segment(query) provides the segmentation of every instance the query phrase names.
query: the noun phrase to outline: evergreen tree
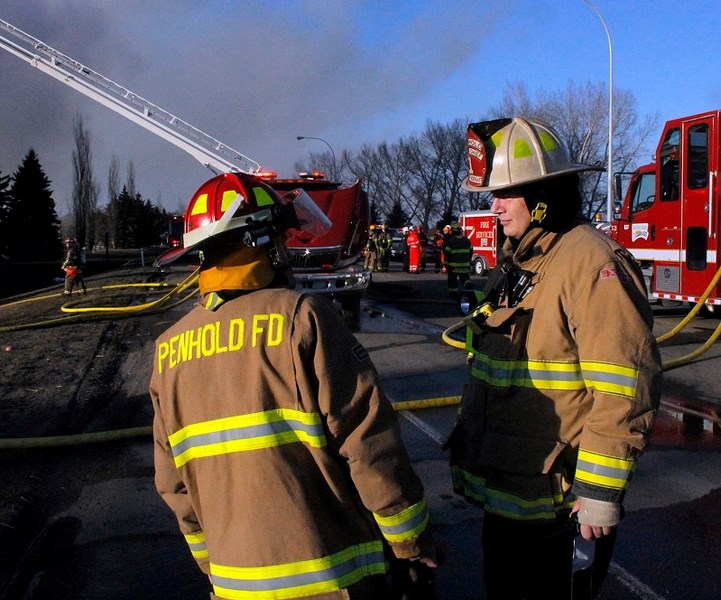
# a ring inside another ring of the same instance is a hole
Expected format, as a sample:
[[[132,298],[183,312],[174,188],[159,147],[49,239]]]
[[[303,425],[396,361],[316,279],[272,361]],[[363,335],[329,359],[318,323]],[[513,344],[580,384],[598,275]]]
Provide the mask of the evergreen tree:
[[[60,223],[56,210],[49,179],[45,175],[34,149],[30,150],[15,173],[10,191],[10,209],[7,216],[8,255],[14,260],[35,261],[57,260],[62,254],[62,245],[60,237]]]
[[[444,226],[449,225],[453,223],[458,221],[459,217],[454,215],[452,210],[449,206],[442,214],[440,219],[436,223],[436,229],[442,230]]]
[[[132,197],[125,185],[115,201],[117,219],[116,226],[118,248],[137,248],[154,246],[159,244],[161,235],[167,224],[169,217],[168,213],[148,200],[144,200],[138,192]]]
[[[11,198],[9,190],[11,179],[10,175],[3,176],[0,172],[0,255],[8,256],[8,217],[11,206]]]
[[[116,228],[117,239],[116,240],[116,247],[121,248],[130,248],[135,247],[136,232],[138,227],[137,215],[133,208],[134,200],[129,193],[126,186],[123,187],[116,200],[116,213],[117,217]]]
[[[410,224],[410,218],[403,209],[400,201],[398,199],[393,205],[387,216],[387,223],[389,227],[396,228],[403,227]]]

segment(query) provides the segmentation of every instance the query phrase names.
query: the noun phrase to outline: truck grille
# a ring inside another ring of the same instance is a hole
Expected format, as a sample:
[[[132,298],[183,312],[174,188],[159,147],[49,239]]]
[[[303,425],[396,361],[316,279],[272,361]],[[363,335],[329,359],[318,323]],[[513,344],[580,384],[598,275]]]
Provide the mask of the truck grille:
[[[322,271],[334,269],[339,259],[340,251],[340,246],[333,248],[321,248],[317,249],[307,248],[288,248],[291,258],[291,262],[293,270],[306,271]]]

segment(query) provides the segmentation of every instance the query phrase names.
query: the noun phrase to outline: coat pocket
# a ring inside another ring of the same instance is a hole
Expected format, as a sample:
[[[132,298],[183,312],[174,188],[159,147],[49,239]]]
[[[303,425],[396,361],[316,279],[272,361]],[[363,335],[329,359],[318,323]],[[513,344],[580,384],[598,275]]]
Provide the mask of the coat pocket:
[[[478,340],[478,350],[484,354],[494,359],[513,360],[525,355],[528,332],[530,326],[532,311],[519,307],[512,308],[500,308],[493,312],[487,319],[485,323],[486,328]]]
[[[547,474],[551,472],[560,455],[569,444],[560,441],[518,437],[506,434],[492,433],[487,431],[483,434],[478,456],[479,465],[506,472],[524,475],[532,475]]]

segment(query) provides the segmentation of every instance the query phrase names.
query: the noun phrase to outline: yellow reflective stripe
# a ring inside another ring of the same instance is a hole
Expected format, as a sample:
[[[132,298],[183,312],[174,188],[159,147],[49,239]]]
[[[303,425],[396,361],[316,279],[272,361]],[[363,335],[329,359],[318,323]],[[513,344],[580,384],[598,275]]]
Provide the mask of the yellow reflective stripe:
[[[525,361],[511,361],[494,359],[485,354],[478,353],[474,358],[472,369],[472,375],[496,387],[509,387],[513,386],[542,389],[567,390],[583,390],[586,386],[581,373],[580,365],[577,363],[529,360]]]
[[[222,194],[221,205],[221,210],[224,214],[226,212],[234,200],[239,196],[241,197],[241,203],[246,199],[238,192],[234,190],[227,190]]]
[[[425,530],[429,520],[429,514],[425,497],[420,501],[395,515],[389,516],[382,516],[376,513],[373,513],[375,519],[379,526],[384,537],[390,542],[395,542],[399,543],[418,536]]]
[[[205,534],[202,532],[191,534],[184,534],[184,537],[190,549],[192,556],[197,559],[201,559],[208,558],[208,552],[205,539]]]
[[[636,461],[600,454],[581,449],[579,451],[575,477],[577,481],[593,485],[621,490],[626,489],[636,466]]]
[[[230,453],[268,448],[300,441],[319,448],[327,445],[320,415],[316,413],[306,413],[291,409],[276,409],[274,410],[213,420],[189,425],[169,436],[169,440],[175,463],[178,468],[193,459]]]
[[[562,495],[543,497],[531,500],[525,499],[517,495],[487,487],[484,507],[486,511],[516,520],[555,520],[556,512],[563,501]]]
[[[258,207],[271,205],[275,204],[275,202],[265,189],[258,187],[254,187],[253,190],[256,202]]]
[[[485,354],[477,353],[472,366],[472,376],[496,387],[509,387],[514,386],[540,389],[576,391],[588,388],[594,388],[600,392],[634,398],[638,379],[637,369],[615,364],[597,361],[565,362],[529,360],[513,361],[492,358]]]
[[[516,139],[513,144],[513,157],[518,159],[519,158],[529,158],[533,156],[533,153],[527,141],[522,139]]]
[[[546,131],[541,130],[538,132],[541,145],[544,150],[551,152],[558,148],[557,144],[554,138]]]
[[[210,292],[207,296],[204,307],[207,310],[212,311],[216,310],[219,306],[225,302],[223,298],[215,292]]]
[[[631,398],[635,397],[636,390],[638,379],[638,370],[633,368],[611,363],[594,361],[582,361],[581,365],[586,381],[588,387],[593,387],[599,391]]]
[[[454,464],[451,470],[454,491],[462,494],[466,497],[481,505],[489,512],[515,520],[537,520],[547,521],[555,519],[557,511],[571,507],[574,502],[569,499],[565,500],[561,494],[533,499],[526,499],[512,493],[499,490],[486,485],[486,478],[475,475]]]
[[[387,569],[381,540],[354,545],[334,554],[320,558],[276,565],[256,567],[236,567],[219,565],[211,563],[210,571],[215,594],[221,597],[236,600],[272,600],[294,598],[330,592],[345,588],[368,576],[384,574]]]

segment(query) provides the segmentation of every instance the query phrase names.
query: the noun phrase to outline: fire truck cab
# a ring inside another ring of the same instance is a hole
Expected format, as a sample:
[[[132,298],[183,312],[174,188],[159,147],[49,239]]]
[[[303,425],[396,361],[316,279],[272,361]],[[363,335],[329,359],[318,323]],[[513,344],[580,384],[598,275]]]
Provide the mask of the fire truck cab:
[[[291,258],[296,288],[306,291],[324,294],[340,304],[343,317],[352,329],[357,329],[362,297],[371,282],[371,272],[364,269],[359,259],[367,243],[370,220],[370,208],[367,195],[359,179],[349,186],[328,180],[323,172],[317,171],[300,173],[298,177],[289,179],[277,178],[277,173],[261,171],[255,175],[281,194],[298,188],[303,189],[326,215],[333,224],[327,234],[319,238],[313,238],[301,232],[296,237],[286,240],[285,245]]]
[[[664,300],[698,303],[719,268],[719,191],[718,172],[721,149],[721,115],[719,109],[697,115],[675,119],[666,123],[657,147],[655,162],[641,167],[632,174],[625,196],[621,195],[621,176],[616,177],[617,198],[625,198],[616,211],[609,234],[631,252],[648,272],[654,297]],[[715,285],[706,301],[708,306],[721,305],[721,285]]]

